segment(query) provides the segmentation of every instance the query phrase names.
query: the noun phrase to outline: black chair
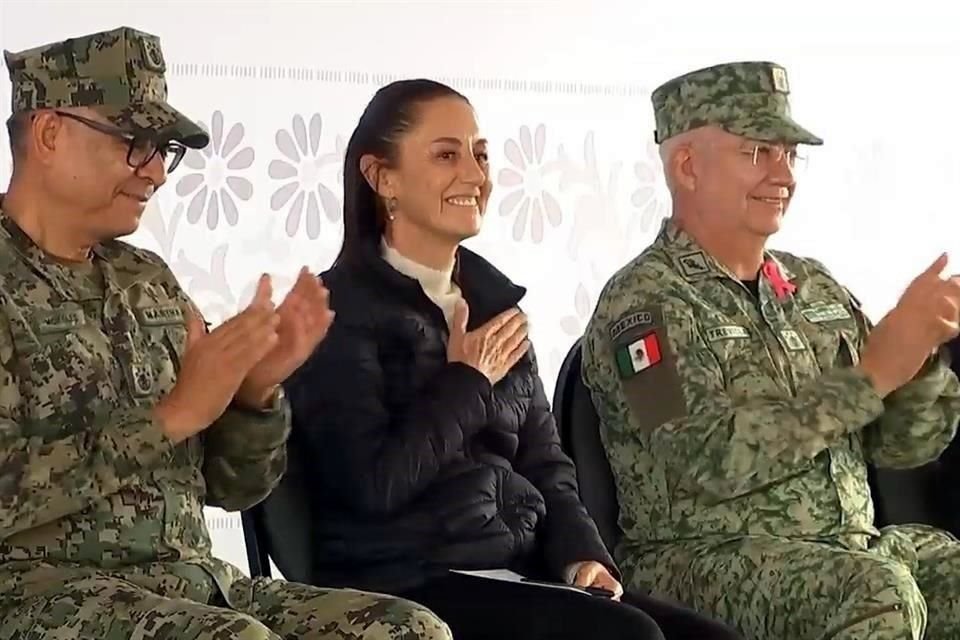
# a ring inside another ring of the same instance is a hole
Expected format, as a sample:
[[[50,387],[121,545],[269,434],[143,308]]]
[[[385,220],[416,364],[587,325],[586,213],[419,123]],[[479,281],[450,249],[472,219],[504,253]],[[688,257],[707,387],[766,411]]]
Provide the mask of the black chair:
[[[932,493],[937,497],[935,506],[940,516],[941,526],[960,538],[960,487],[960,443],[960,438],[955,436],[954,439],[936,463],[935,471],[931,472],[930,486],[935,487]]]
[[[308,584],[311,580],[312,551],[310,503],[304,487],[302,465],[298,463],[294,447],[289,447],[288,470],[278,485],[264,501],[241,513],[241,517],[250,573],[252,577],[271,577],[270,562],[271,558],[285,579]]]
[[[262,503],[241,512],[241,520],[244,540],[250,575],[252,577],[271,577],[270,560],[266,542],[268,538],[265,528]]]
[[[892,524],[922,523],[949,530],[952,528],[951,515],[944,512],[943,495],[953,490],[953,486],[938,486],[938,479],[941,473],[941,466],[939,460],[920,467],[901,470],[869,468],[868,472],[876,514],[875,521],[877,528]]]
[[[580,496],[587,510],[596,523],[602,538],[611,553],[623,535],[618,523],[619,509],[615,483],[599,433],[599,420],[589,393],[581,377],[581,347],[579,338],[569,351],[561,367],[554,393],[553,411],[560,433],[562,448],[573,461],[576,467]]]

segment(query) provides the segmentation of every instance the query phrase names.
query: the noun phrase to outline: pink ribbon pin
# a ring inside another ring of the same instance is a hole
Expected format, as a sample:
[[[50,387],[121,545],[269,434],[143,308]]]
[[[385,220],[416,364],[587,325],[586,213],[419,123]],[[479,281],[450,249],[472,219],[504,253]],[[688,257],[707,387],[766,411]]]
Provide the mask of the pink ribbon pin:
[[[797,286],[785,279],[776,261],[772,259],[767,259],[763,264],[761,270],[763,274],[770,283],[778,300],[782,300],[796,291]]]

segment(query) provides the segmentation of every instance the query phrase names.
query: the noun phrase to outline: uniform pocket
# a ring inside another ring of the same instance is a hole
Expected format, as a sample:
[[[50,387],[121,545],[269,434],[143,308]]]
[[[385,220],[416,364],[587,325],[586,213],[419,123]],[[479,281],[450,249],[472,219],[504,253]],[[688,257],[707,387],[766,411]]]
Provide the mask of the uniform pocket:
[[[18,320],[11,319],[15,355],[8,367],[18,379],[23,400],[21,407],[29,435],[46,438],[60,438],[89,427],[94,414],[104,401],[116,396],[106,369],[112,365],[112,351],[108,338],[95,326],[87,323],[81,312],[72,315],[67,311],[40,308],[33,309]],[[59,317],[60,323],[51,321]]]

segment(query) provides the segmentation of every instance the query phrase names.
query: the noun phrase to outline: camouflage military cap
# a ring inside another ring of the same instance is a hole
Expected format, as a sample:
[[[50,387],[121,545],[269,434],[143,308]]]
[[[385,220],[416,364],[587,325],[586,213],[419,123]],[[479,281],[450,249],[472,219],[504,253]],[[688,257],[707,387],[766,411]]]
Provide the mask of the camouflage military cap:
[[[653,91],[652,98],[656,122],[655,140],[659,143],[676,135],[705,125],[716,125],[731,133],[756,140],[778,143],[821,145],[824,141],[796,123],[790,115],[789,86],[786,70],[777,64],[766,62],[737,62],[713,66],[688,73],[668,81]]]
[[[167,103],[166,65],[158,37],[126,27],[73,38],[15,53],[5,50],[4,55],[12,83],[12,113],[41,109],[52,109],[68,107],[91,107],[115,124],[134,133],[148,133],[164,140],[176,140],[191,148],[203,148],[209,143],[209,135],[195,123]]]

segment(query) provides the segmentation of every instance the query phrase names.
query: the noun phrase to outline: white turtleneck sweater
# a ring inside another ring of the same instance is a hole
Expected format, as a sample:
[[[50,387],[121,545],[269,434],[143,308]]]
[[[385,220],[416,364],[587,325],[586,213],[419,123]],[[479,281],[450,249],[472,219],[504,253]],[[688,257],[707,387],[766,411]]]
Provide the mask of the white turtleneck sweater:
[[[458,285],[452,281],[453,263],[445,270],[437,270],[418,263],[402,255],[396,250],[388,245],[386,239],[382,237],[381,248],[383,259],[400,273],[418,281],[425,294],[436,306],[440,308],[449,327],[452,320],[455,306],[458,301],[462,299],[462,294]]]

